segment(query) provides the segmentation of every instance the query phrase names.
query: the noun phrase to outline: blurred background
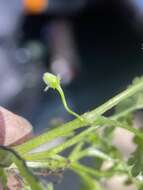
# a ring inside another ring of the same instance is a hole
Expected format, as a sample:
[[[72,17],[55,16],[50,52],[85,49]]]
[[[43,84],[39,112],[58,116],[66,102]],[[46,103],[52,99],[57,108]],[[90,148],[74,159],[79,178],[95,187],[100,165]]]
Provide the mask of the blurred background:
[[[60,75],[67,99],[70,105],[76,112],[81,113],[92,109],[101,104],[125,88],[135,76],[139,76],[143,74],[143,0],[76,0],[69,1],[65,0],[0,0],[0,105],[5,107],[27,118],[34,126],[35,133],[38,133],[48,127],[67,120],[71,119],[64,109],[59,97],[56,93],[51,90],[46,93],[43,92],[45,86],[42,81],[42,74],[47,71]],[[61,189],[69,189],[69,182],[72,183],[70,174],[61,185]],[[76,189],[75,182],[71,189]]]

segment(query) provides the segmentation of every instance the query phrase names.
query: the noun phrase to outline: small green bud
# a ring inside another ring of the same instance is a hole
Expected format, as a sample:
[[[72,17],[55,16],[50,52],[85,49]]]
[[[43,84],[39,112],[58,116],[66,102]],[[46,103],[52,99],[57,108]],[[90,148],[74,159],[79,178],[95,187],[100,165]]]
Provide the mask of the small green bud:
[[[47,72],[43,75],[43,79],[45,83],[47,86],[45,90],[47,90],[49,88],[57,89],[60,85],[60,77],[55,75],[48,72]]]

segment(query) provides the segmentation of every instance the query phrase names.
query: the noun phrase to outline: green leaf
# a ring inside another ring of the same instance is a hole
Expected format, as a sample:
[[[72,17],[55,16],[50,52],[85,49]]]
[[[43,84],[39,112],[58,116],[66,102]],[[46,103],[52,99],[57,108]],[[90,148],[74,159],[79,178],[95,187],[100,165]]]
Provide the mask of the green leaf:
[[[6,189],[7,182],[7,178],[4,168],[0,167],[0,181],[2,184],[4,189]]]
[[[137,137],[135,137],[135,142],[137,146],[136,150],[134,151],[128,161],[129,166],[131,166],[131,172],[132,176],[137,177],[139,175],[143,175],[143,143],[142,139],[141,139]]]

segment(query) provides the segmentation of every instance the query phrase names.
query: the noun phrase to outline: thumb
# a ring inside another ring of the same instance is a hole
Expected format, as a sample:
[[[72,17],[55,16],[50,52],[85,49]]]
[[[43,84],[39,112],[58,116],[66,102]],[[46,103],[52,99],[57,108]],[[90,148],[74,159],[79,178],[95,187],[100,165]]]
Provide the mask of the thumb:
[[[32,126],[27,120],[20,116],[16,114],[15,114],[8,110],[0,106],[0,145],[8,146],[10,145],[14,145],[22,143],[27,140],[31,137],[32,137]]]

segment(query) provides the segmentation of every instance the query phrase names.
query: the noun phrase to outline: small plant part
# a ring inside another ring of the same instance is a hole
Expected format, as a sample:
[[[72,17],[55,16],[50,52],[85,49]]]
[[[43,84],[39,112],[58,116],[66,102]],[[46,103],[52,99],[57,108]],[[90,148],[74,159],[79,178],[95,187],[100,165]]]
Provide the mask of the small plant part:
[[[43,75],[43,79],[46,85],[47,85],[45,89],[46,92],[49,88],[55,89],[53,90],[58,90],[56,91],[60,94],[62,102],[64,106],[68,113],[71,113],[69,114],[73,115],[78,118],[82,121],[85,119],[81,117],[81,116],[74,112],[68,107],[64,93],[61,86],[61,81],[60,76],[56,76],[48,72],[47,72]]]

